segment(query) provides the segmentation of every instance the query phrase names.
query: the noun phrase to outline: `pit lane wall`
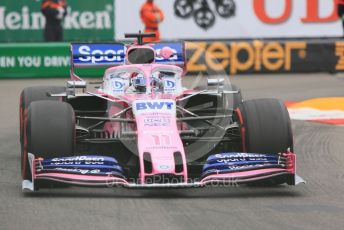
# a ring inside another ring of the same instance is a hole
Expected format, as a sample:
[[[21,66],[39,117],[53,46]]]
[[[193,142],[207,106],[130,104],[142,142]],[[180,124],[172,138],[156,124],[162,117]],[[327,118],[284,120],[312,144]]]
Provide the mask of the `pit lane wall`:
[[[297,73],[328,72],[332,73],[344,71],[344,41],[336,38],[326,38],[322,39],[290,39],[284,40],[280,39],[246,40],[221,40],[191,41],[186,43],[187,65],[188,75],[197,75],[201,73],[205,75],[225,74],[229,75],[273,73]],[[0,44],[0,78],[32,78],[69,77],[69,43],[8,43],[6,44]],[[76,72],[81,76],[88,77],[102,77],[104,69],[83,69]]]

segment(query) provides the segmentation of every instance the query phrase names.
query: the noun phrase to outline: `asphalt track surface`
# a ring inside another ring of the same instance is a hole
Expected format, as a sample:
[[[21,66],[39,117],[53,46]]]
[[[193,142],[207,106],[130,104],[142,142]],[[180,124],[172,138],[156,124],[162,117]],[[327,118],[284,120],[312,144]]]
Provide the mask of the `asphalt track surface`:
[[[344,127],[298,121],[293,123],[298,172],[307,182],[307,185],[269,187],[265,188],[251,187],[240,187],[189,189],[142,190],[77,188],[45,190],[32,195],[24,195],[21,191],[20,164],[20,153],[18,131],[18,109],[19,95],[24,86],[65,84],[63,79],[53,80],[0,80],[0,101],[1,111],[0,134],[0,230],[37,229],[97,229],[101,230],[110,229],[162,229],[166,230],[173,229],[262,229],[266,230],[285,229],[330,229],[339,230],[344,228]],[[301,100],[317,97],[344,96],[344,79],[326,74],[316,74],[314,75],[290,75],[244,76],[233,78],[233,82],[241,87],[245,98],[257,98],[272,97],[284,100]]]

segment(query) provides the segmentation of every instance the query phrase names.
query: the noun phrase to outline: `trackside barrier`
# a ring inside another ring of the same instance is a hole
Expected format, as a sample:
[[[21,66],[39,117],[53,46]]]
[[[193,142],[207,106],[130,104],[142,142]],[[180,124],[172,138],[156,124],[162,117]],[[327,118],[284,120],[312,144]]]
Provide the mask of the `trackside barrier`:
[[[344,71],[344,40],[332,38],[319,39],[257,40],[225,40],[191,41],[186,43],[187,63],[188,75],[197,75],[201,73],[205,75],[224,73],[231,75],[254,73],[295,73],[328,72],[332,73]],[[70,53],[70,43],[22,43],[18,44],[8,43],[6,44],[0,44],[0,78],[38,78],[61,77],[69,77]],[[79,69],[76,74],[86,77],[101,77],[105,69]]]
[[[17,44],[11,43],[0,44],[0,78],[44,78],[65,77],[69,77],[70,67],[70,43],[21,43]],[[81,69],[76,73],[86,77],[101,77],[104,71],[103,69]]]
[[[211,75],[222,71],[230,75],[254,73],[299,73],[322,72],[328,72],[332,73],[337,72],[344,71],[344,40],[333,38],[326,38],[322,39],[295,39],[253,40],[209,41],[195,41],[187,44],[187,49],[188,63],[187,67],[189,73],[194,74],[202,73]]]

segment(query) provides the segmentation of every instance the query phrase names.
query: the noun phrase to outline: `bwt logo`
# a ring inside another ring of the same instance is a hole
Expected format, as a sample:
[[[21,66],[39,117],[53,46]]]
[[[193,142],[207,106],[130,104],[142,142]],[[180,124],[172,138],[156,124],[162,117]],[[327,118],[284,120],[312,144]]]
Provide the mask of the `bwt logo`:
[[[176,83],[175,82],[170,80],[167,80],[163,83],[165,83],[164,88],[167,89],[174,89],[176,85]]]
[[[141,110],[149,110],[147,109],[154,110],[164,110],[162,109],[172,110],[173,108],[174,102],[137,102],[136,104],[136,108],[138,111]]]
[[[90,46],[82,45],[84,46],[80,46],[78,50],[79,54],[80,55],[79,60],[83,62],[90,62],[94,64],[105,61],[106,62],[122,62],[124,59],[124,51],[123,49],[115,50],[110,49],[106,50],[99,50],[101,49],[91,50]]]

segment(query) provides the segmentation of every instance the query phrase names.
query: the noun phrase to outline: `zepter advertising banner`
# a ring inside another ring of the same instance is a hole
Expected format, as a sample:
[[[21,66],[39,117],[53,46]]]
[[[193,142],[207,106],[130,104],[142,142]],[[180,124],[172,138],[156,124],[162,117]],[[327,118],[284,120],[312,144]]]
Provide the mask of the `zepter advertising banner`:
[[[155,4],[161,8],[165,15],[165,19],[159,26],[162,40],[179,39],[217,39],[240,38],[264,38],[299,37],[331,37],[342,36],[343,33],[341,25],[337,15],[337,0],[154,0]],[[116,39],[123,39],[126,32],[136,32],[140,30],[144,30],[144,26],[140,18],[140,7],[146,0],[116,0]]]
[[[187,42],[186,50],[188,59],[187,68],[189,75],[196,75],[200,73],[204,75],[216,75],[219,71],[231,75],[253,73],[292,73],[331,72],[331,73],[344,71],[344,42],[337,39],[325,38],[327,39],[277,39],[251,40],[211,41],[205,42],[201,41]]]

